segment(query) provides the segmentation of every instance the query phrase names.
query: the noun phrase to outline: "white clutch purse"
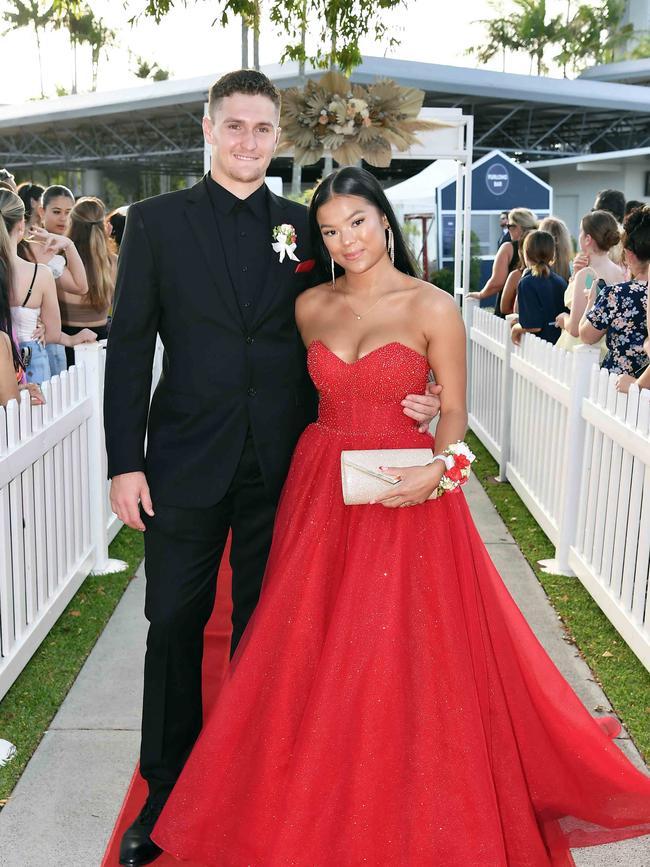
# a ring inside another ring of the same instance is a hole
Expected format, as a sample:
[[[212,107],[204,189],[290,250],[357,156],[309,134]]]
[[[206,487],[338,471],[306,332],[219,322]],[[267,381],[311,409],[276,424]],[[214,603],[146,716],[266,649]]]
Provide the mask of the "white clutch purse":
[[[425,466],[431,464],[434,456],[432,449],[398,449],[341,451],[341,476],[344,505],[353,505],[368,504],[378,496],[385,493],[393,486],[397,485],[399,480],[392,476],[384,474],[379,470],[379,466],[394,467]],[[437,488],[428,499],[435,499],[438,495]]]

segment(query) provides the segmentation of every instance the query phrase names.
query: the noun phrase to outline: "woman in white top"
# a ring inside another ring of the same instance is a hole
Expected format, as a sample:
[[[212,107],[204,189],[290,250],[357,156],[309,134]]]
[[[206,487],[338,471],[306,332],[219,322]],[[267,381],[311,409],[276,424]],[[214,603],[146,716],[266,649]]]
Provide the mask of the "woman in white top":
[[[61,342],[61,321],[55,283],[51,271],[46,266],[26,261],[18,256],[17,247],[25,233],[24,204],[17,195],[5,190],[0,190],[0,283],[3,295],[8,298],[15,340],[20,350],[28,383],[40,383],[51,377],[51,371],[45,345],[50,343],[57,344]],[[32,338],[40,317],[45,331],[43,341]]]
[[[560,313],[556,320],[556,325],[563,330],[556,346],[571,351],[582,342],[579,336],[579,326],[587,305],[587,297],[593,285],[596,284],[596,295],[605,286],[617,284],[625,280],[625,269],[611,260],[610,252],[620,241],[620,233],[618,223],[612,214],[603,210],[591,211],[582,218],[578,240],[581,254],[586,258],[586,266],[576,271],[566,290],[565,303],[571,313]],[[598,345],[601,350],[601,360],[607,350],[603,339]]]
[[[60,185],[54,185],[44,189],[40,214],[43,228],[35,228],[30,235],[33,242],[30,246],[34,261],[48,266],[52,272],[56,282],[57,293],[66,293],[74,295],[86,295],[89,290],[84,267],[76,247],[66,235],[69,224],[70,213],[74,204],[74,194],[67,188]],[[56,375],[67,368],[64,346],[71,345],[65,338],[55,344],[49,342],[47,348],[52,376]]]
[[[74,244],[66,235],[74,200],[72,192],[64,186],[55,185],[45,189],[38,212],[42,226],[33,226],[26,244],[22,245],[30,260],[48,266],[56,282],[57,294],[64,293],[71,295],[87,295],[88,285],[82,260]],[[51,376],[57,375],[67,368],[65,348],[71,348],[79,343],[96,341],[96,335],[87,328],[72,338],[62,331],[60,340],[54,343],[48,341],[46,348],[49,361]]]

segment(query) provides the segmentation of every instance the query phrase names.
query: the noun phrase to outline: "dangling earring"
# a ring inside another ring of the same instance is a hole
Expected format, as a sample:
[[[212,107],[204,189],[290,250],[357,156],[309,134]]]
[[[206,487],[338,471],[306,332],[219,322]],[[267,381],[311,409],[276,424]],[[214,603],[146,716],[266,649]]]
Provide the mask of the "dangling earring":
[[[333,257],[331,257],[331,272],[332,284],[332,288],[335,289],[335,282],[336,278],[335,275],[335,263]]]
[[[387,250],[393,266],[395,262],[395,253],[394,234],[392,229],[389,224],[387,228]]]

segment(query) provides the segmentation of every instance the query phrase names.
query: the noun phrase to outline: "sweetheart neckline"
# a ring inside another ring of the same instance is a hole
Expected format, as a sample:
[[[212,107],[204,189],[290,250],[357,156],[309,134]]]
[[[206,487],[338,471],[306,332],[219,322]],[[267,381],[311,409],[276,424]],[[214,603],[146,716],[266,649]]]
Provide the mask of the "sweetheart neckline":
[[[308,353],[315,344],[319,344],[331,355],[347,367],[352,367],[372,355],[386,348],[394,346],[400,346],[414,354],[419,358],[428,363],[427,358],[419,352],[411,347],[399,341],[392,341],[381,345],[373,349],[351,362],[346,361],[339,356],[332,350],[320,339],[314,339],[307,349]]]

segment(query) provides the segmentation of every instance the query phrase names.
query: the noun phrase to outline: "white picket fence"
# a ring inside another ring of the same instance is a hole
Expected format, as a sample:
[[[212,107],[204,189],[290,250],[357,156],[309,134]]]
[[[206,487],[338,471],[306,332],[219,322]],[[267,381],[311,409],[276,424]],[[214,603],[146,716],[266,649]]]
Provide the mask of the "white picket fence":
[[[20,403],[13,401],[0,410],[0,700],[6,693],[88,575],[116,572],[126,565],[108,557],[108,546],[122,525],[109,506],[103,424],[104,342],[76,347],[76,366],[42,384],[46,402],[43,407],[32,407],[27,392],[22,393]],[[159,343],[154,362],[154,383],[160,375],[163,348]]]
[[[510,482],[556,548],[554,559],[542,564],[549,572],[577,576],[646,667],[650,670],[650,601],[648,595],[650,560],[650,392],[633,386],[628,396],[616,392],[616,377],[598,368],[598,350],[583,345],[570,354],[527,334],[518,349],[511,344],[509,323],[480,308],[475,300],[465,299],[465,318],[468,335],[468,403],[470,426],[499,463],[499,479]]]

